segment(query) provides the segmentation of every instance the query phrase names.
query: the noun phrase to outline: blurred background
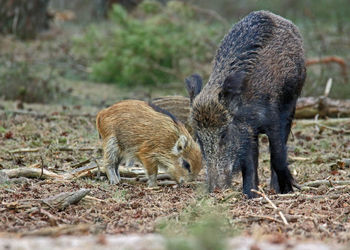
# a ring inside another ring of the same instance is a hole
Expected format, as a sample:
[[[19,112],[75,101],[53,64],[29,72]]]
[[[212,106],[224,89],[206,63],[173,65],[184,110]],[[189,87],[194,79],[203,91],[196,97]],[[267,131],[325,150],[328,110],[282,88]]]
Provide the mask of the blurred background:
[[[329,96],[338,99],[350,98],[350,85],[348,77],[350,53],[350,2],[346,0],[287,0],[283,1],[275,0],[218,0],[214,1],[206,0],[179,1],[153,0],[74,0],[0,0],[0,100],[19,100],[23,102],[101,105],[121,99],[132,98],[149,99],[159,95],[174,94],[186,95],[184,88],[184,77],[198,71],[206,81],[211,71],[211,63],[220,41],[232,26],[251,11],[264,9],[269,10],[291,20],[299,27],[304,39],[304,45],[308,61],[308,74],[302,96],[318,96],[323,94],[328,79],[333,78],[333,85]]]

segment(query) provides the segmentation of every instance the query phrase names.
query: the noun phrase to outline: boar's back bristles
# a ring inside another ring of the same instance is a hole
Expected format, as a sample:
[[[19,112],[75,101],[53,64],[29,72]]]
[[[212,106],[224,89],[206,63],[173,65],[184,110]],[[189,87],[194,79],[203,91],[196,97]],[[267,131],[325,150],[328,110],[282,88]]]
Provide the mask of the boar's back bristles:
[[[219,102],[215,99],[209,98],[205,95],[201,95],[198,99],[195,99],[192,109],[191,115],[190,120],[191,118],[191,123],[195,130],[206,128],[217,128],[222,126],[222,125],[227,123],[230,118],[228,110]],[[196,102],[200,102],[202,105],[196,105]]]
[[[231,30],[223,39],[215,57],[213,70],[208,83],[213,87],[203,89],[208,95],[212,95],[218,85],[222,86],[226,78],[235,72],[239,72],[245,75],[245,81],[250,84],[245,84],[246,89],[243,98],[247,103],[261,98],[262,95],[268,96],[273,102],[279,102],[281,98],[294,98],[295,94],[300,95],[302,85],[297,86],[297,93],[295,93],[295,76],[298,75],[301,79],[305,78],[306,73],[304,65],[304,51],[302,47],[302,39],[296,26],[289,21],[279,16],[267,11],[257,11],[250,14],[235,25]],[[289,84],[288,85],[288,81],[293,81]]]

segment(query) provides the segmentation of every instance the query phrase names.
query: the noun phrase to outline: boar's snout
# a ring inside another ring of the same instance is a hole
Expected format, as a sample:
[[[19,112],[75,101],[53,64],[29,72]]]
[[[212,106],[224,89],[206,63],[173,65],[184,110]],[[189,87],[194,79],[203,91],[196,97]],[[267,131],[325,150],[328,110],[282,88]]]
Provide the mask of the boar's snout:
[[[212,192],[217,189],[226,189],[231,187],[231,181],[230,176],[232,176],[232,164],[224,162],[212,162],[208,164],[207,165],[207,180],[208,188],[209,192]]]

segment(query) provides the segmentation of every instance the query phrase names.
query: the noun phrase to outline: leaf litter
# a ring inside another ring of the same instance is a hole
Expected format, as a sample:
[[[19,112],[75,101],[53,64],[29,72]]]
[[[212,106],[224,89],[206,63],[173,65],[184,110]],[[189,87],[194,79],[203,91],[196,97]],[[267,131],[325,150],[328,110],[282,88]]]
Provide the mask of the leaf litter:
[[[318,130],[316,125],[304,125],[302,120],[295,120],[289,142],[289,167],[301,189],[292,194],[276,195],[268,186],[270,170],[269,165],[268,143],[265,136],[260,137],[260,147],[259,168],[260,186],[272,203],[276,205],[277,211],[263,197],[247,200],[241,193],[241,176],[234,179],[232,189],[208,194],[203,193],[198,185],[190,184],[182,186],[165,186],[155,190],[148,189],[144,183],[123,183],[117,186],[110,186],[105,176],[97,176],[95,172],[85,177],[68,180],[30,178],[14,181],[0,178],[0,236],[51,235],[79,235],[145,233],[162,232],[159,225],[166,221],[170,226],[180,222],[184,228],[192,223],[188,221],[180,221],[183,213],[204,198],[212,201],[208,207],[214,211],[224,204],[226,216],[233,230],[241,235],[278,242],[284,242],[288,239],[301,240],[317,240],[330,243],[344,244],[350,242],[350,171],[349,167],[350,149],[350,136],[342,132],[350,129],[349,119],[333,125],[337,130],[328,129]],[[94,119],[99,107],[82,106],[77,109],[63,108],[59,106],[34,105],[30,111],[39,113],[45,110],[44,116],[36,116],[32,114],[16,114],[4,111],[0,113],[0,169],[15,169],[21,167],[34,167],[60,174],[69,173],[88,162],[102,156]],[[66,192],[71,192],[88,188],[89,194],[78,203],[61,209],[48,206],[39,201]],[[282,212],[289,224],[284,224],[278,212]],[[198,179],[204,183],[204,172]]]

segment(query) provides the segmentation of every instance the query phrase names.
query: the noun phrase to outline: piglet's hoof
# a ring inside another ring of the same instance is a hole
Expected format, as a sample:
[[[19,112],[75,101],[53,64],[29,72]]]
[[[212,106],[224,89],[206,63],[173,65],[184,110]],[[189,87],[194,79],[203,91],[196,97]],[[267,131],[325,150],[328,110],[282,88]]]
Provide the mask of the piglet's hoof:
[[[109,181],[110,185],[118,185],[120,182],[121,181],[116,178],[113,179],[110,179]]]

